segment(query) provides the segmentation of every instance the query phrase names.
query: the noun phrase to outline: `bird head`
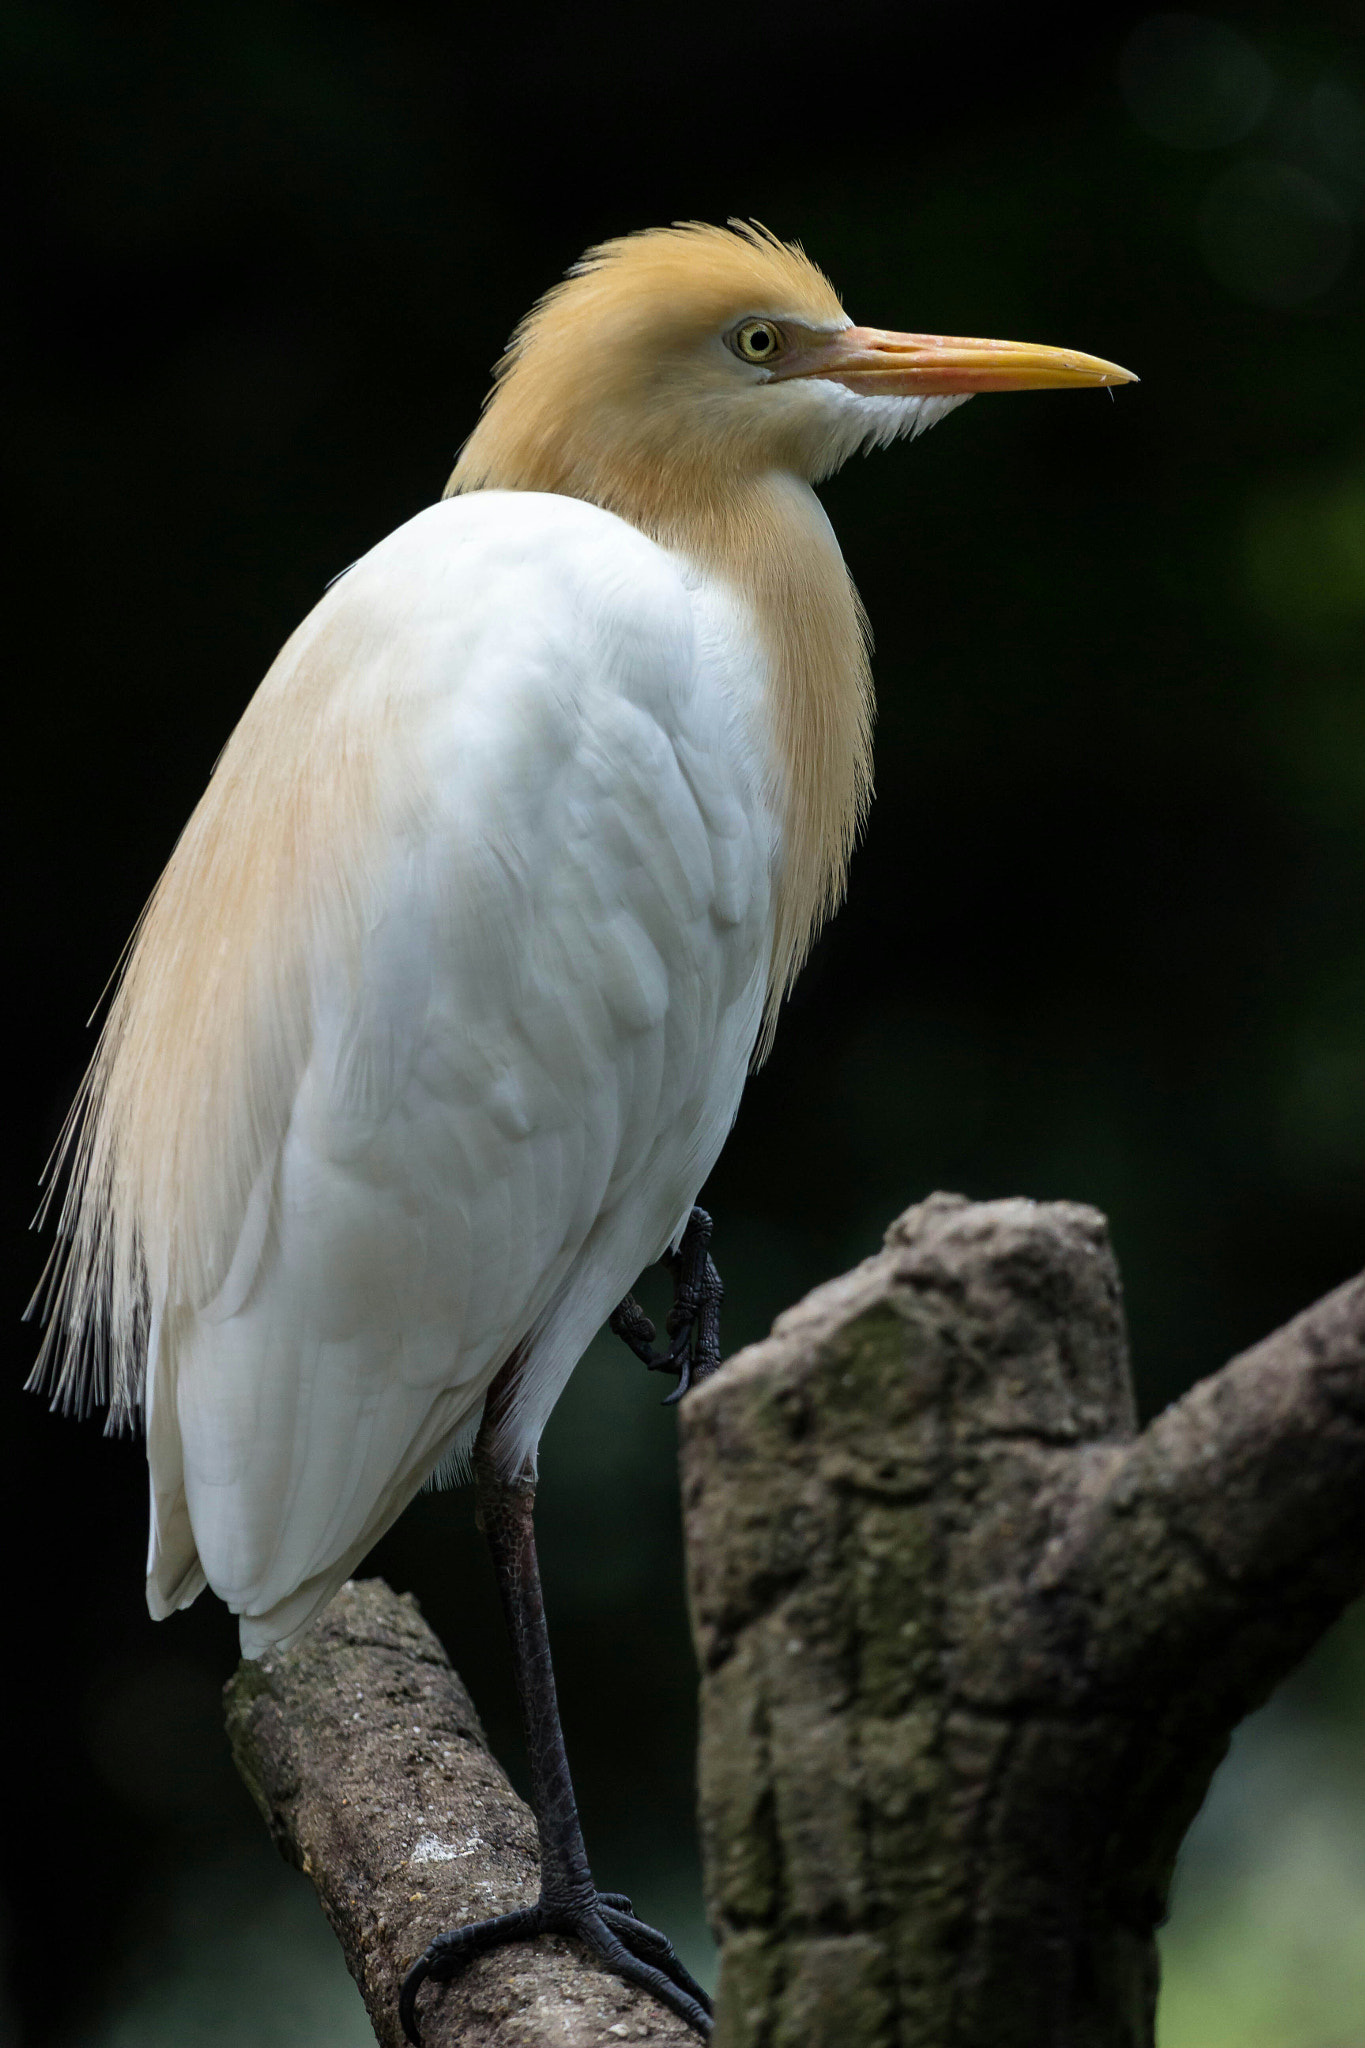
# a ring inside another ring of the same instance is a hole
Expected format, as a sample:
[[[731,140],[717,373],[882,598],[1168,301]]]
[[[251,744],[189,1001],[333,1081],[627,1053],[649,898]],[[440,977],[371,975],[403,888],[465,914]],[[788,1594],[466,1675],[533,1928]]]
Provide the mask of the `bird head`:
[[[450,491],[493,487],[548,490],[588,499],[652,525],[649,510],[704,498],[726,484],[783,471],[816,482],[858,451],[920,432],[978,391],[1098,387],[1131,381],[1131,373],[1091,355],[1038,345],[904,333],[853,325],[830,282],[802,251],[752,223],[686,224],[624,236],[590,250],[523,320],[499,365],[482,420],[460,455]]]

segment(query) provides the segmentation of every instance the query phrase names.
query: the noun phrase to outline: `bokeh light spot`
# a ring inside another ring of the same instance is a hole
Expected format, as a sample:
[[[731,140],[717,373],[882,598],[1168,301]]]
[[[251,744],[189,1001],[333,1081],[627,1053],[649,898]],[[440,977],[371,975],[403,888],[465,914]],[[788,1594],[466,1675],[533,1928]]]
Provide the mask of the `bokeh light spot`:
[[[125,1804],[153,1819],[201,1822],[237,1799],[222,1728],[220,1686],[208,1672],[174,1658],[156,1655],[136,1660],[102,1676],[93,1686],[87,1709],[87,1738],[93,1762],[104,1781]]]
[[[1329,78],[1319,81],[1308,97],[1308,118],[1312,141],[1331,171],[1365,194],[1365,107],[1358,92],[1339,80]]]
[[[1265,113],[1274,92],[1274,77],[1269,67],[1245,38],[1225,24],[1195,14],[1173,13],[1152,16],[1138,25],[1125,44],[1120,61],[1120,86],[1132,116],[1147,133],[1176,148],[1203,149],[1225,146],[1247,137]]]
[[[1334,194],[1308,173],[1285,163],[1254,159],[1232,166],[1213,183],[1200,212],[1200,236],[1206,261],[1217,280],[1236,295],[1258,305],[1281,309],[1301,304],[1325,292],[1343,272],[1351,251],[1351,227]]]
[[[1355,476],[1267,495],[1253,505],[1246,524],[1245,565],[1248,586],[1258,609],[1291,635],[1314,644],[1358,632],[1365,623],[1365,477]]]

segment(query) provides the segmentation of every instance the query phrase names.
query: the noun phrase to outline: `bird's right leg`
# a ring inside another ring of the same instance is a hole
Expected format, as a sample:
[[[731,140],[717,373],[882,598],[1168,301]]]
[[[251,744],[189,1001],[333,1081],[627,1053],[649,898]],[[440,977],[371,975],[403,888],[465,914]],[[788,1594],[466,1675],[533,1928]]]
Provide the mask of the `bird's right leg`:
[[[497,1425],[513,1389],[520,1360],[515,1358],[490,1389],[473,1457],[478,1520],[489,1545],[509,1633],[531,1775],[541,1857],[541,1893],[535,1904],[438,1935],[410,1970],[400,1996],[400,2016],[408,2041],[420,2045],[415,2002],[423,1981],[453,1978],[474,1956],[510,1941],[553,1932],[577,1936],[618,1976],[644,1987],[703,2036],[711,2034],[710,2002],[663,1935],[636,1918],[627,1897],[597,1892],[587,1859],[560,1722],[533,1528],[535,1481],[526,1470],[509,1480],[499,1467],[494,1446]]]
[[[674,1278],[674,1302],[667,1319],[668,1350],[655,1352],[655,1327],[632,1293],[626,1296],[609,1318],[609,1327],[651,1370],[677,1373],[678,1383],[664,1405],[676,1404],[690,1387],[710,1376],[720,1364],[720,1311],[724,1289],[709,1249],[713,1225],[709,1213],[694,1206],[676,1251],[668,1252],[664,1259]]]

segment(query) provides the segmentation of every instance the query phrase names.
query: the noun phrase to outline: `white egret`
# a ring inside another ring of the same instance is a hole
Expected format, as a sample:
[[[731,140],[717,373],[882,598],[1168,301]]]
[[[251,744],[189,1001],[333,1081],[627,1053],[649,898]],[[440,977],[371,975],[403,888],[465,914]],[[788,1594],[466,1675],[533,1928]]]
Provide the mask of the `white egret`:
[[[856,328],[815,265],[759,228],[687,225],[625,237],[591,251],[518,329],[446,492],[342,575],[292,637],[248,706],[149,903],[67,1133],[71,1169],[40,1377],[64,1406],[100,1399],[145,1425],[152,1495],[147,1601],[161,1618],[210,1587],[236,1612],[248,1657],[294,1640],[432,1473],[470,1461],[512,1634],[543,1855],[539,1904],[435,1940],[408,1982],[403,2021],[416,2040],[415,1992],[493,1942],[549,1929],[579,1933],[604,1960],[708,2032],[707,2002],[664,1940],[592,1884],[561,1739],[531,1531],[538,1439],[566,1379],[603,1319],[685,1384],[717,1361],[717,1286],[696,1201],[813,934],[837,902],[869,788],[870,690],[863,615],[813,485],[856,452],[921,432],[976,391],[1116,385],[1130,373],[1070,350]],[[669,1254],[679,1290],[663,1360],[628,1292],[641,1268]]]

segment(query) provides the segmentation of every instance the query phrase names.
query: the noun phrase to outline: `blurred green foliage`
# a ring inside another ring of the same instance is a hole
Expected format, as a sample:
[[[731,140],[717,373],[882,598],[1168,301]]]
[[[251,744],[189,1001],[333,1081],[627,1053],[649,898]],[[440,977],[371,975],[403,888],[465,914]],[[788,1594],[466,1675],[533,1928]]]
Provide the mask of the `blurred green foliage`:
[[[1365,1244],[1365,254],[1365,66],[1353,7],[1240,5],[1203,17],[1058,7],[956,11],[868,0],[853,34],[806,0],[782,10],[467,10],[306,0],[124,10],[97,0],[0,5],[8,559],[13,587],[10,956],[27,1051],[11,1137],[10,1301],[33,1284],[32,1182],[89,1051],[80,1027],[223,741],[274,650],[336,571],[438,492],[506,333],[536,293],[599,235],[674,217],[752,213],[807,242],[862,321],[1075,344],[1131,365],[1144,381],[1121,394],[980,401],[921,442],[845,472],[826,497],[878,633],[878,802],[845,910],[809,968],[711,1186],[733,1343],[753,1338],[798,1292],[869,1249],[892,1213],[933,1186],[1089,1199],[1108,1211],[1126,1277],[1140,1393],[1147,1411],[1360,1265]],[[218,2016],[205,2042],[343,2039],[331,1998],[272,2035],[289,1972],[274,1932],[236,1951],[258,1825],[216,1746],[214,1695],[234,1656],[230,1622],[205,1602],[158,1633],[141,1609],[141,1457],[14,1396],[0,1450],[22,1683],[4,1695],[6,1755],[20,1759],[6,1869],[13,2031],[26,2042],[190,2038],[188,2011]],[[697,1906],[689,1824],[693,1689],[681,1585],[671,1419],[626,1355],[594,1349],[546,1437],[544,1557],[568,1732],[599,1875],[678,1927]],[[1237,1749],[1177,1891],[1164,2048],[1340,2048],[1365,2036],[1357,1956],[1365,1903],[1356,1820],[1365,1676],[1359,1623],[1345,1628]],[[421,1594],[515,1768],[517,1748],[496,1608],[463,1496],[425,1496],[380,1548],[375,1566]],[[82,1915],[81,1965],[53,1981],[74,1908]],[[17,1388],[33,1335],[13,1331]]]
[[[1159,2048],[1352,2048],[1365,2034],[1365,1609],[1349,1613],[1271,1704],[1245,1723],[1182,1852],[1171,1921],[1162,1937],[1163,1990],[1158,2033]]]

